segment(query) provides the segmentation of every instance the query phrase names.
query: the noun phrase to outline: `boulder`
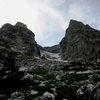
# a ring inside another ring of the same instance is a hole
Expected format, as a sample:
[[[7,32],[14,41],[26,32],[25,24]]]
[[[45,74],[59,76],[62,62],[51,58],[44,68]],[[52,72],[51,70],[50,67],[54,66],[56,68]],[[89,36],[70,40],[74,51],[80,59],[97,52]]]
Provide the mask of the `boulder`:
[[[0,94],[0,100],[6,100],[7,98],[8,97],[4,94]]]
[[[55,100],[55,98],[54,94],[47,92],[46,91],[43,95],[43,96],[33,99],[34,100]]]
[[[38,93],[38,91],[32,90],[30,92],[31,95],[37,95]]]
[[[89,100],[100,100],[100,82],[98,83],[97,84],[92,91],[89,97]]]
[[[84,99],[88,100],[90,95],[92,92],[94,88],[94,85],[92,84],[87,80],[86,80],[84,85],[79,88],[76,92],[76,95],[79,100],[84,100]]]
[[[15,92],[11,94],[11,98],[8,100],[24,100],[25,98],[24,94],[21,92]]]
[[[55,100],[55,95],[51,93],[47,92],[46,92],[42,95],[46,98],[48,98],[48,100]]]
[[[22,79],[23,80],[27,79],[31,80],[35,79],[32,77],[34,76],[28,73],[26,73]]]

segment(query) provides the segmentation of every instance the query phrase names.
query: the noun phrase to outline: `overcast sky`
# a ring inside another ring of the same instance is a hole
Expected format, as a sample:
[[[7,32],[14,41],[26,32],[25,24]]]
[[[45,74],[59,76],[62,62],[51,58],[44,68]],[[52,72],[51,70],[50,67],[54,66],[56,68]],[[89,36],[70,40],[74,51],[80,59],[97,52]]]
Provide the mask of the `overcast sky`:
[[[50,46],[59,43],[64,36],[65,35],[65,31],[68,26],[70,19],[73,19],[84,22],[86,24],[88,24],[97,29],[100,29],[100,0],[0,0],[0,28],[3,24],[8,23],[14,24],[19,21],[25,23],[29,29],[30,29],[34,32],[37,43],[43,46]]]

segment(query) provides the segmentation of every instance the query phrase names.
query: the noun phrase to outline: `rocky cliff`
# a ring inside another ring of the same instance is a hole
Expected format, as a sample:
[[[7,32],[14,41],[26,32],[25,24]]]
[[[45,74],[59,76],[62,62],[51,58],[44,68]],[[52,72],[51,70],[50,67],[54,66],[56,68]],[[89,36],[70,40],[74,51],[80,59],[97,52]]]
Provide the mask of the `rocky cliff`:
[[[60,43],[61,49],[61,54],[64,60],[65,59],[95,59],[100,58],[100,31],[96,30],[92,28],[88,25],[84,25],[83,23],[73,20],[71,20],[69,26],[66,31],[65,36]]]
[[[20,22],[17,22],[15,26],[12,25],[7,23],[8,24],[3,25],[0,29],[0,62],[5,60],[5,59],[11,52],[15,52],[21,56],[27,56],[25,55],[30,56],[38,56],[40,55],[39,52],[37,45],[37,44],[34,38],[35,36],[33,32],[28,29],[26,25]]]

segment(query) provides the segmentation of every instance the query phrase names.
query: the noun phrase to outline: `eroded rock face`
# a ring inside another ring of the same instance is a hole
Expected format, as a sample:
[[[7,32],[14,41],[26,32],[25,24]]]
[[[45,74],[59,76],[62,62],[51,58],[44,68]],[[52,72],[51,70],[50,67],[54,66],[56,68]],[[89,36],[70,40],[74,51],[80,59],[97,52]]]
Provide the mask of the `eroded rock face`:
[[[97,58],[95,59],[99,58],[100,60],[100,31],[96,30],[92,28],[88,25],[84,25],[83,23],[73,20],[71,20],[69,26],[66,31],[65,36],[60,43],[61,49],[61,54],[63,59],[94,59]]]
[[[17,22],[15,26],[11,25],[12,24],[7,24],[3,25],[0,29],[0,59],[1,59],[0,61],[5,59],[9,54],[9,52],[13,51],[14,52],[20,53],[21,55],[38,56],[40,55],[39,48],[38,50],[37,44],[34,38],[35,36],[33,32],[28,29],[26,25],[20,22]]]

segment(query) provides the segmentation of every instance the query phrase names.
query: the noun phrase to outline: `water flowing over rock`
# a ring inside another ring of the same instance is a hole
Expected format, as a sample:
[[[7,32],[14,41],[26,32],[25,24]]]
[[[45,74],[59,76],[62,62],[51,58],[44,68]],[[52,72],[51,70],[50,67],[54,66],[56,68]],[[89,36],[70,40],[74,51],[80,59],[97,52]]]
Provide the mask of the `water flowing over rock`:
[[[73,20],[71,20],[69,26],[66,31],[65,34],[65,36],[60,43],[61,49],[61,54],[63,59],[95,59],[99,58],[100,60],[100,31],[96,30],[92,28],[88,25],[84,25],[83,23]]]

